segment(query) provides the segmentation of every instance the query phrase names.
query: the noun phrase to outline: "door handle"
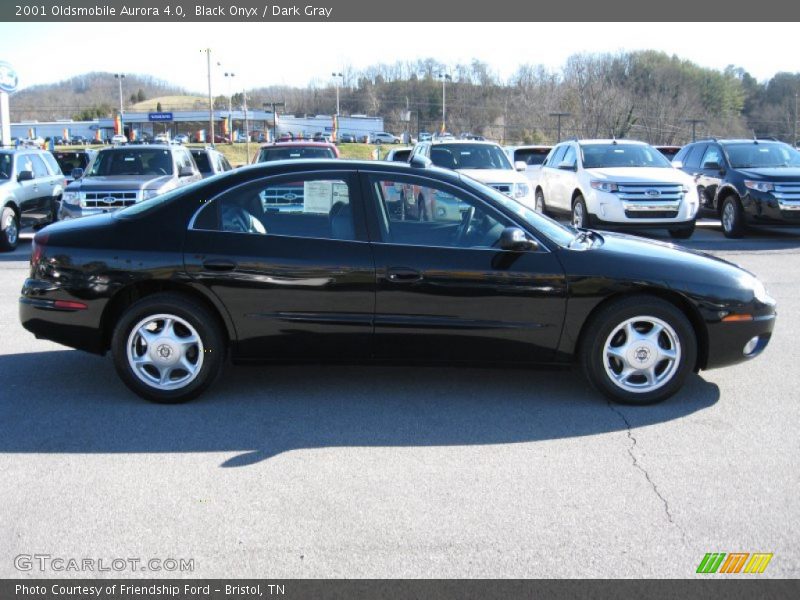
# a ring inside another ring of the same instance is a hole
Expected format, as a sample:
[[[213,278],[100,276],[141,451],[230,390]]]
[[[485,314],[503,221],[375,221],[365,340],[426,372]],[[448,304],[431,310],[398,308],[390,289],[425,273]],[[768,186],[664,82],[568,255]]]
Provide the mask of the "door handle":
[[[209,259],[202,262],[203,266],[206,270],[213,271],[231,271],[237,269],[237,263],[229,260],[223,259]]]
[[[406,283],[415,282],[421,280],[422,276],[421,272],[414,269],[402,267],[390,267],[387,271],[389,281],[397,283]]]

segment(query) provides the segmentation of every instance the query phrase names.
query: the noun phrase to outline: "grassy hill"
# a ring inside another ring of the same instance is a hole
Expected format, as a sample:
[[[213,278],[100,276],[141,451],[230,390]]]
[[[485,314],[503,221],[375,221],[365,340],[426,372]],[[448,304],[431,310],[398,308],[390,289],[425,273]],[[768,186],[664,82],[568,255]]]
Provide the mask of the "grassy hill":
[[[206,109],[208,106],[208,101],[206,97],[191,95],[166,95],[152,98],[130,105],[127,109],[132,112],[151,112],[157,110],[159,103],[163,111],[190,110]]]

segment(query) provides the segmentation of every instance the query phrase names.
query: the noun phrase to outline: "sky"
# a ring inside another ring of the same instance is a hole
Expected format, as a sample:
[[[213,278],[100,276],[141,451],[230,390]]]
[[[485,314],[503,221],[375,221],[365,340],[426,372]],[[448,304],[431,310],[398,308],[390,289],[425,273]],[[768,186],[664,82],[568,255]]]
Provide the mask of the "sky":
[[[487,63],[503,79],[509,78],[520,64],[531,63],[558,70],[570,55],[581,52],[611,52],[646,49],[660,50],[690,60],[702,66],[722,69],[731,64],[744,68],[761,82],[781,71],[800,72],[800,55],[797,50],[797,25],[793,23],[725,23],[725,37],[714,39],[708,23],[285,23],[42,23],[0,24],[0,60],[11,62],[20,77],[20,88],[58,81],[90,71],[100,71],[147,74],[199,93],[207,91],[207,64],[202,48],[211,47],[214,94],[274,84],[304,86],[313,81],[323,85],[331,82],[330,74],[349,66],[357,69],[380,62],[388,63],[432,57],[446,64],[469,63],[473,58]],[[224,80],[223,71],[235,72],[235,78]],[[769,37],[757,36],[754,30],[769,31]]]

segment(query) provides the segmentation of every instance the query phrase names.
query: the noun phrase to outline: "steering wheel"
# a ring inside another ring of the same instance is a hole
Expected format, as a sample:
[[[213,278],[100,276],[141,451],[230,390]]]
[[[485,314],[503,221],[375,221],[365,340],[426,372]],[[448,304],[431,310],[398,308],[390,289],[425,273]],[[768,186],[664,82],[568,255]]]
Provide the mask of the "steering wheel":
[[[222,216],[222,230],[230,232],[265,234],[267,233],[262,223],[242,207],[234,205],[223,207]]]
[[[468,236],[470,232],[475,213],[475,206],[470,206],[467,211],[462,214],[462,219],[456,237],[456,245],[461,246]]]

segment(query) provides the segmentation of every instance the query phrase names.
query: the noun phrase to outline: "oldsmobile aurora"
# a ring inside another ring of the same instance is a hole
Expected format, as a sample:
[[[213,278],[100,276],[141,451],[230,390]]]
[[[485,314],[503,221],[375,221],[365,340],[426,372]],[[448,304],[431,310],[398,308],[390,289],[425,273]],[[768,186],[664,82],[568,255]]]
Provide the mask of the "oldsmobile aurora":
[[[777,307],[757,278],[735,265],[701,253],[625,235],[564,226],[465,175],[433,167],[420,156],[409,164],[331,160],[279,161],[245,167],[180,188],[113,213],[57,223],[38,232],[33,243],[29,278],[24,283],[19,305],[22,325],[38,337],[94,353],[111,352],[119,376],[137,395],[158,402],[180,402],[196,397],[216,380],[228,356],[237,363],[263,361],[328,361],[403,363],[493,363],[579,365],[595,388],[616,401],[643,405],[662,400],[677,392],[690,372],[746,362],[764,351],[773,330]],[[424,190],[447,210],[433,209],[425,220],[388,209],[386,189]]]

